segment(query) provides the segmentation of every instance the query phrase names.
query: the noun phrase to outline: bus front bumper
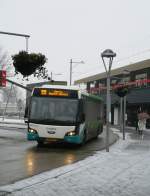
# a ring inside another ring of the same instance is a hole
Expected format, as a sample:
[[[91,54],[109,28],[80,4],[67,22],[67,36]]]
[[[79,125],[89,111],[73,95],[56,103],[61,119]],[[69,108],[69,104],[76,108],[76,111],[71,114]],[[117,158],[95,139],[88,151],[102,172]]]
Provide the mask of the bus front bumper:
[[[65,136],[64,139],[65,142],[78,144],[82,143],[82,140],[80,136],[78,135],[74,135],[76,136]]]
[[[39,140],[39,136],[38,133],[34,133],[28,132],[27,137],[28,140],[31,141],[35,141]]]
[[[64,137],[64,141],[69,143],[80,144],[82,143],[82,138],[78,135],[74,135],[76,136],[66,136]],[[31,141],[38,141],[40,138],[38,134],[39,133],[34,133],[28,132],[27,137],[28,140]]]

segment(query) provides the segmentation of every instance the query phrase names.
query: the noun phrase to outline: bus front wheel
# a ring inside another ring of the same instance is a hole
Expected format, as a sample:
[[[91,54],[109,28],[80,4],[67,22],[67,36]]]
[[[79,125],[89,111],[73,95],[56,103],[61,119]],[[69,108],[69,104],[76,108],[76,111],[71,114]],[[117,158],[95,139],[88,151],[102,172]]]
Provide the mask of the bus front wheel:
[[[37,143],[38,143],[37,146],[39,147],[43,147],[44,145],[44,141],[40,140],[38,140]]]

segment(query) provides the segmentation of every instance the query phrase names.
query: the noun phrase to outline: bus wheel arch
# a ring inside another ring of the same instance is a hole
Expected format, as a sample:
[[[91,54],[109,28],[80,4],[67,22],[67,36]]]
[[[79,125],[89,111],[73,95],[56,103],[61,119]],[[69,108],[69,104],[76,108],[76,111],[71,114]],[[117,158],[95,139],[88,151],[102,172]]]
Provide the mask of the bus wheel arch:
[[[39,147],[43,147],[44,145],[44,140],[37,140],[37,146]]]

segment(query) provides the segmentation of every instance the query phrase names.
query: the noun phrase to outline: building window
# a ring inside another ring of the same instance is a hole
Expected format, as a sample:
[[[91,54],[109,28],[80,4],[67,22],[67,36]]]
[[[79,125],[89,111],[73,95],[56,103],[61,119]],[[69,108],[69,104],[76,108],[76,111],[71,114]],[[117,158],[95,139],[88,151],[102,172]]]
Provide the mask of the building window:
[[[93,82],[94,83],[90,83],[90,88],[94,88],[95,87],[95,83]]]
[[[90,83],[90,87],[89,92],[93,94],[96,94],[97,93],[96,82],[97,81],[94,81]]]
[[[99,85],[98,90],[100,91],[98,91],[100,95],[100,92],[104,92],[102,91],[106,90],[106,87],[104,83],[100,82]]]
[[[104,87],[105,85],[103,83],[99,83],[99,87]]]
[[[128,76],[129,77],[125,77],[124,76],[123,81],[126,85],[130,80],[130,77]]]
[[[112,79],[111,81],[111,85],[115,85],[117,82],[117,80],[116,79]]]
[[[147,73],[141,73],[143,74],[138,74],[135,76],[136,82],[136,87],[146,87],[147,85],[147,81],[144,80],[147,80]]]

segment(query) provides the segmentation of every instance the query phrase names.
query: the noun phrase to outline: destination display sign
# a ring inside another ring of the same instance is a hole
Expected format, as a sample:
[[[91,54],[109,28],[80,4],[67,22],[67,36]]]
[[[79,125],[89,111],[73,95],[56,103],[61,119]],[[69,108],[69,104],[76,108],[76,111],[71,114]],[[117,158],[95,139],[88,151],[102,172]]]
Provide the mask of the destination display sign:
[[[40,88],[35,88],[33,92],[33,96],[49,97],[63,97],[74,98],[78,98],[78,92],[77,90],[61,89],[56,89]]]

